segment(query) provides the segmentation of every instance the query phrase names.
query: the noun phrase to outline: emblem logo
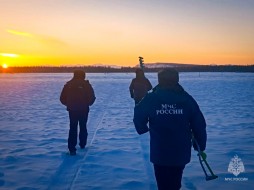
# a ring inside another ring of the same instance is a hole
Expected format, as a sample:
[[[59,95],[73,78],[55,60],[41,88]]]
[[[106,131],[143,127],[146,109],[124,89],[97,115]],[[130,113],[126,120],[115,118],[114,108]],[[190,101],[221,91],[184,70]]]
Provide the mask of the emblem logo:
[[[244,165],[241,159],[241,158],[238,157],[238,155],[235,155],[231,160],[228,167],[228,172],[229,172],[235,175],[236,176],[237,176],[241,173],[245,171]]]

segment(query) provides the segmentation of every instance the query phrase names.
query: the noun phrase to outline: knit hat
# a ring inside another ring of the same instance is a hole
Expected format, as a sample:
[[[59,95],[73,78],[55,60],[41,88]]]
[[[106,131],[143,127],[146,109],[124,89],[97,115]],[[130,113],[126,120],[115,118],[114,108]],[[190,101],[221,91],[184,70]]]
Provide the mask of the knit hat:
[[[179,75],[178,71],[173,68],[168,68],[164,69],[158,73],[158,81],[161,86],[165,87],[172,86],[176,85],[179,81]]]
[[[82,70],[75,70],[74,73],[74,78],[77,79],[85,79],[85,72]]]

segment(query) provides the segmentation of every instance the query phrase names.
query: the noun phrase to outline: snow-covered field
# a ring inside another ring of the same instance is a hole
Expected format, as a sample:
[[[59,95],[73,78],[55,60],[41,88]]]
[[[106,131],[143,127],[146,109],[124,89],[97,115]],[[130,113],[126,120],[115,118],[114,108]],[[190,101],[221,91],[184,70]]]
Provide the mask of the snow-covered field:
[[[0,189],[19,190],[49,189],[96,190],[157,190],[152,167],[149,161],[149,134],[141,136],[137,135],[132,121],[134,102],[129,96],[128,86],[135,74],[86,74],[94,88],[97,99],[89,114],[88,129],[89,135],[87,148],[83,150],[78,149],[77,156],[66,156],[67,148],[68,124],[68,114],[64,106],[59,103],[59,96],[65,82],[73,76],[69,74],[0,74]],[[208,161],[214,172],[220,177],[215,180],[206,182],[195,152],[193,151],[191,163],[185,168],[182,183],[182,190],[243,190],[250,190],[254,188],[254,73],[180,73],[180,83],[198,102],[207,122],[208,141],[207,148]],[[237,155],[240,159],[245,170],[236,176],[228,171],[229,162]],[[154,86],[158,82],[156,73],[146,74]]]

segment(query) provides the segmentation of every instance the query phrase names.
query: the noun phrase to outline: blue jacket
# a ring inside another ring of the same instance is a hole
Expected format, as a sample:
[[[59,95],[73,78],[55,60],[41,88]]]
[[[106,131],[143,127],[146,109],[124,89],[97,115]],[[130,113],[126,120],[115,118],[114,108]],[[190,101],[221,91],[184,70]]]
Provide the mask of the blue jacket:
[[[133,120],[138,134],[142,134],[150,131],[150,159],[152,163],[164,166],[183,166],[190,162],[192,144],[191,139],[193,134],[199,144],[202,151],[205,150],[207,137],[206,132],[206,123],[202,113],[200,110],[198,105],[194,99],[178,84],[171,88],[164,89],[158,86],[155,90],[144,97],[134,110],[134,118]],[[149,128],[147,125],[149,122]]]

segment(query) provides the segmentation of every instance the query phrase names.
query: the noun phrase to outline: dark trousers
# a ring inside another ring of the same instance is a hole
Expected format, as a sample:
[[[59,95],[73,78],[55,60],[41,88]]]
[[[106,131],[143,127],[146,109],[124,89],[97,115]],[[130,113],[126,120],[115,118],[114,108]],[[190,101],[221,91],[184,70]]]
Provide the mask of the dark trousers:
[[[181,187],[181,182],[182,178],[183,170],[185,166],[161,166],[154,164],[154,170],[158,188],[158,190],[179,190]]]
[[[80,147],[85,147],[87,142],[87,136],[88,136],[86,124],[87,123],[88,113],[87,111],[69,111],[69,115],[70,125],[68,141],[68,148],[70,152],[75,152],[76,150],[77,141],[78,131],[78,123],[79,125],[79,143]]]

